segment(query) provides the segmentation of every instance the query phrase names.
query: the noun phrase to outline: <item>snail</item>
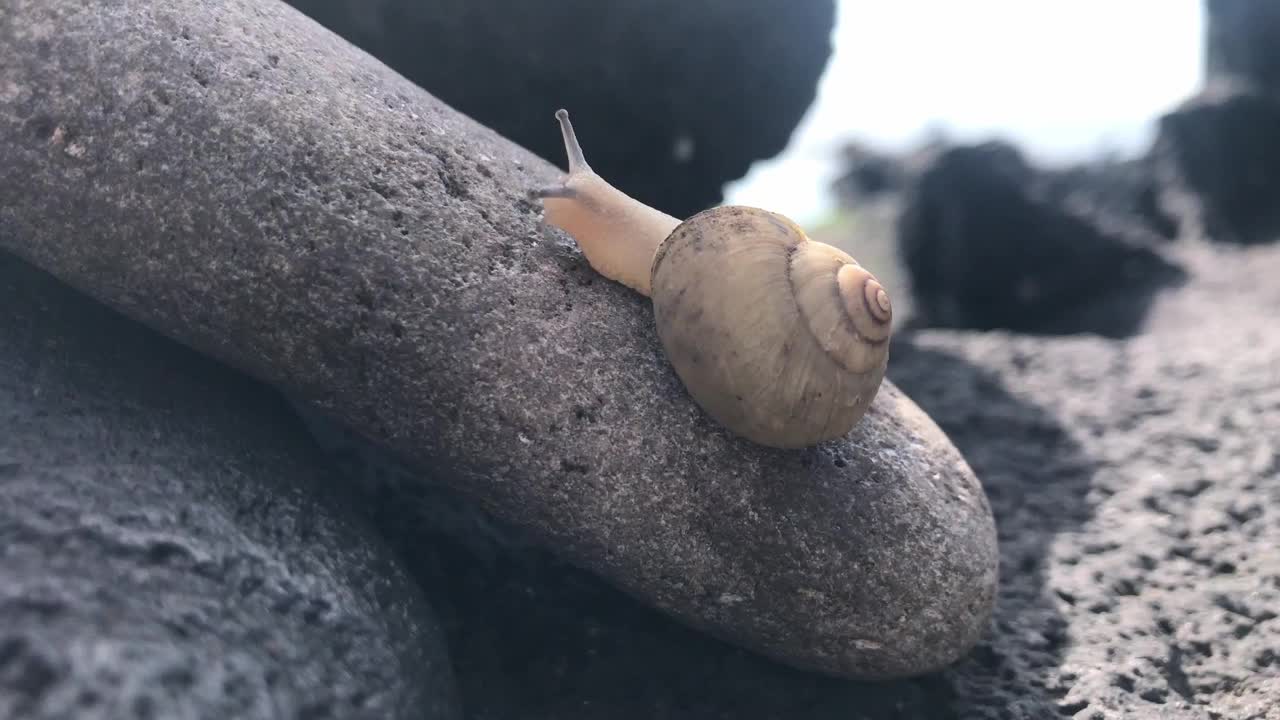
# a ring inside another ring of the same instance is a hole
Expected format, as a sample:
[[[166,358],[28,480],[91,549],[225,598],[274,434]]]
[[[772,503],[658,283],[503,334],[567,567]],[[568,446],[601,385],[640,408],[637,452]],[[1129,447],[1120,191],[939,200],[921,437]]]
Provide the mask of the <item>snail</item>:
[[[560,184],[530,191],[543,205],[545,221],[569,234],[596,272],[651,299],[659,339],[676,374],[694,401],[723,427],[755,443],[776,448],[802,448],[842,437],[862,418],[879,389],[886,370],[892,313],[889,295],[876,278],[843,250],[809,239],[798,225],[778,213],[747,206],[716,206],[681,221],[633,199],[595,174],[585,159],[566,110],[556,111],[568,159],[568,174]]]

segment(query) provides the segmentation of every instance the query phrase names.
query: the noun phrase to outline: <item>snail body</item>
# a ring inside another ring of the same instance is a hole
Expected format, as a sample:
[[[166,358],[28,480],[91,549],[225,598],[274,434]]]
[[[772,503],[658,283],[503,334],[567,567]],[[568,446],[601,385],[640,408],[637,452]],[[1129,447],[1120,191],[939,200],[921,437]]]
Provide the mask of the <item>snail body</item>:
[[[672,366],[689,394],[704,411],[730,431],[759,444],[781,448],[806,447],[843,436],[864,416],[885,375],[892,316],[890,297],[874,276],[842,250],[810,239],[795,223],[779,214],[753,207],[730,206],[708,209],[682,221],[637,202],[595,175],[585,160],[565,110],[555,113],[562,129],[570,170],[562,184],[533,192],[543,202],[546,220],[572,236],[595,271],[652,299],[659,339]]]

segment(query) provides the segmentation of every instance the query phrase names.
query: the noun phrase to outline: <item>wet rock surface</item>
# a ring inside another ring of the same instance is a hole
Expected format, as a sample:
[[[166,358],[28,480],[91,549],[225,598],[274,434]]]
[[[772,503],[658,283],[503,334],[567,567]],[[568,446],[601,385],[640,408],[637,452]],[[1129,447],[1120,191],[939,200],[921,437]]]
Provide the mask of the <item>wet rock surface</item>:
[[[908,187],[897,229],[900,255],[911,285],[913,326],[1005,330],[1043,334],[1090,332],[1119,338],[1139,332],[1150,300],[1159,290],[1182,281],[1186,273],[1156,247],[1151,225],[1113,198],[1128,197],[1141,209],[1142,193],[1111,193],[1112,203],[1098,202],[1099,192],[1079,193],[1080,182],[1069,175],[1042,173],[1027,162],[1016,147],[994,140],[983,144],[945,147],[930,156]]]
[[[0,258],[0,718],[238,717],[455,718],[460,713],[441,626],[429,604],[367,523],[350,516],[335,477],[324,469],[306,432],[276,395],[125,319],[6,254]]]
[[[938,428],[889,382],[848,440],[801,453],[769,451],[726,435],[689,401],[659,348],[647,302],[621,287],[599,280],[568,241],[541,223],[525,193],[560,176],[554,168],[460,115],[286,6],[260,3],[137,2],[93,10],[71,1],[8,3],[0,12],[0,50],[19,62],[1,67],[0,192],[7,198],[0,243],[116,308],[273,385],[405,458],[558,555],[699,630],[801,668],[857,678],[928,672],[962,655],[986,628],[998,568],[991,512],[976,477]]]
[[[833,0],[742,0],[731,5],[707,0],[649,0],[606,4],[591,0],[545,0],[535,3],[500,0],[290,0],[291,4],[347,38],[445,102],[554,164],[563,164],[563,151],[551,116],[561,106],[570,110],[590,151],[593,169],[622,190],[676,217],[686,217],[721,202],[723,184],[745,176],[752,162],[779,154],[812,101],[829,56],[835,9]]]

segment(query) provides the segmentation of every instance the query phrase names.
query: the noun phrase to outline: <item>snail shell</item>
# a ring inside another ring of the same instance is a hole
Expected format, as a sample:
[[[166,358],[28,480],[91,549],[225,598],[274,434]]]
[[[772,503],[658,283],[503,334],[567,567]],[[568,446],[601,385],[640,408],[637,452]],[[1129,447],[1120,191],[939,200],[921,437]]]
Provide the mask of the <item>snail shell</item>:
[[[777,447],[802,447],[843,436],[859,421],[877,392],[886,370],[892,313],[889,297],[880,283],[848,254],[829,245],[810,240],[799,227],[781,215],[756,208],[731,206],[707,210],[680,224],[659,246],[652,265],[651,292],[658,334],[674,370],[698,405],[731,431],[759,443]]]
[[[776,212],[734,205],[706,210],[682,222],[636,201],[605,182],[588,165],[564,109],[557,112],[569,160],[569,175],[561,184],[532,192],[543,201],[547,221],[570,233],[597,272],[652,298],[659,338],[676,373],[697,405],[729,430],[758,443],[779,448],[805,447],[843,436],[860,420],[873,400],[885,374],[892,317],[889,295],[876,279],[843,250],[809,239],[797,225]]]

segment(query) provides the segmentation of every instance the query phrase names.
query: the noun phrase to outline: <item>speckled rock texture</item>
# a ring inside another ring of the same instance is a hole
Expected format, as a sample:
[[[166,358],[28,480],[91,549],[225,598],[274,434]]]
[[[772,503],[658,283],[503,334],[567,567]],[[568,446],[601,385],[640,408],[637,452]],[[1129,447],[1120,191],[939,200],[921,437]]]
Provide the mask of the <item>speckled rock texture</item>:
[[[457,718],[459,711],[454,680],[435,612],[369,525],[347,512],[348,495],[320,463],[306,431],[275,394],[104,308],[9,255],[0,253],[0,717],[7,718]]]
[[[590,151],[592,167],[616,186],[647,203],[683,219],[720,202],[724,184],[743,177],[752,163],[780,153],[812,101],[830,53],[835,14],[834,0],[635,0],[607,3],[596,0],[290,0],[293,4],[453,107],[554,164],[563,166],[564,157],[558,134],[548,131],[548,120],[559,107],[569,108]]]
[[[1137,333],[1153,294],[1186,278],[1183,270],[1166,256],[1149,224],[1124,211],[1096,201],[1097,194],[1071,192],[1072,179],[1041,172],[1029,164],[1018,149],[1000,140],[980,144],[944,147],[931,154],[908,187],[897,228],[898,250],[910,284],[913,327],[995,329],[1041,334],[1095,333],[1116,338]]]
[[[799,672],[688,630],[588,575],[556,561],[443,493],[428,497],[439,514],[426,526],[387,495],[378,505],[378,521],[413,557],[415,572],[439,592],[439,601],[469,718],[594,719],[886,720],[891,719],[1272,720],[1280,708],[1280,420],[1280,341],[1271,312],[1280,305],[1280,250],[1178,243],[1171,249],[1192,275],[1186,286],[1159,296],[1150,309],[1146,335],[1125,341],[1093,337],[1037,338],[998,332],[924,331],[903,335],[889,373],[942,424],[983,478],[999,522],[1002,570],[994,627],[979,646],[951,669],[912,679],[871,684],[842,681]],[[344,471],[366,476],[369,488],[398,482],[374,475],[401,472],[329,429],[315,428]]]
[[[958,695],[956,717],[1051,717],[1054,713],[1083,720],[1122,718],[1270,719],[1280,708],[1280,624],[1274,619],[1280,596],[1280,400],[1280,341],[1273,315],[1280,293],[1273,279],[1280,267],[1276,250],[1216,251],[1189,242],[1177,248],[1193,279],[1186,288],[1160,297],[1152,306],[1146,334],[1125,343],[1086,337],[1048,341],[994,334],[929,333],[916,337],[889,373],[947,429],[985,480],[999,523],[1004,572],[994,636],[951,676]]]
[[[650,308],[641,296],[598,278],[567,238],[543,224],[526,193],[560,178],[555,168],[454,111],[286,5],[269,2],[134,1],[94,7],[70,1],[10,0],[0,10],[0,78],[0,244],[123,312],[268,383],[404,458],[566,559],[696,628],[804,669],[842,676],[889,677],[934,670],[958,658],[986,631],[997,573],[994,524],[983,487],[939,428],[889,382],[848,440],[803,452],[768,451],[727,435],[696,409],[661,353]]]

